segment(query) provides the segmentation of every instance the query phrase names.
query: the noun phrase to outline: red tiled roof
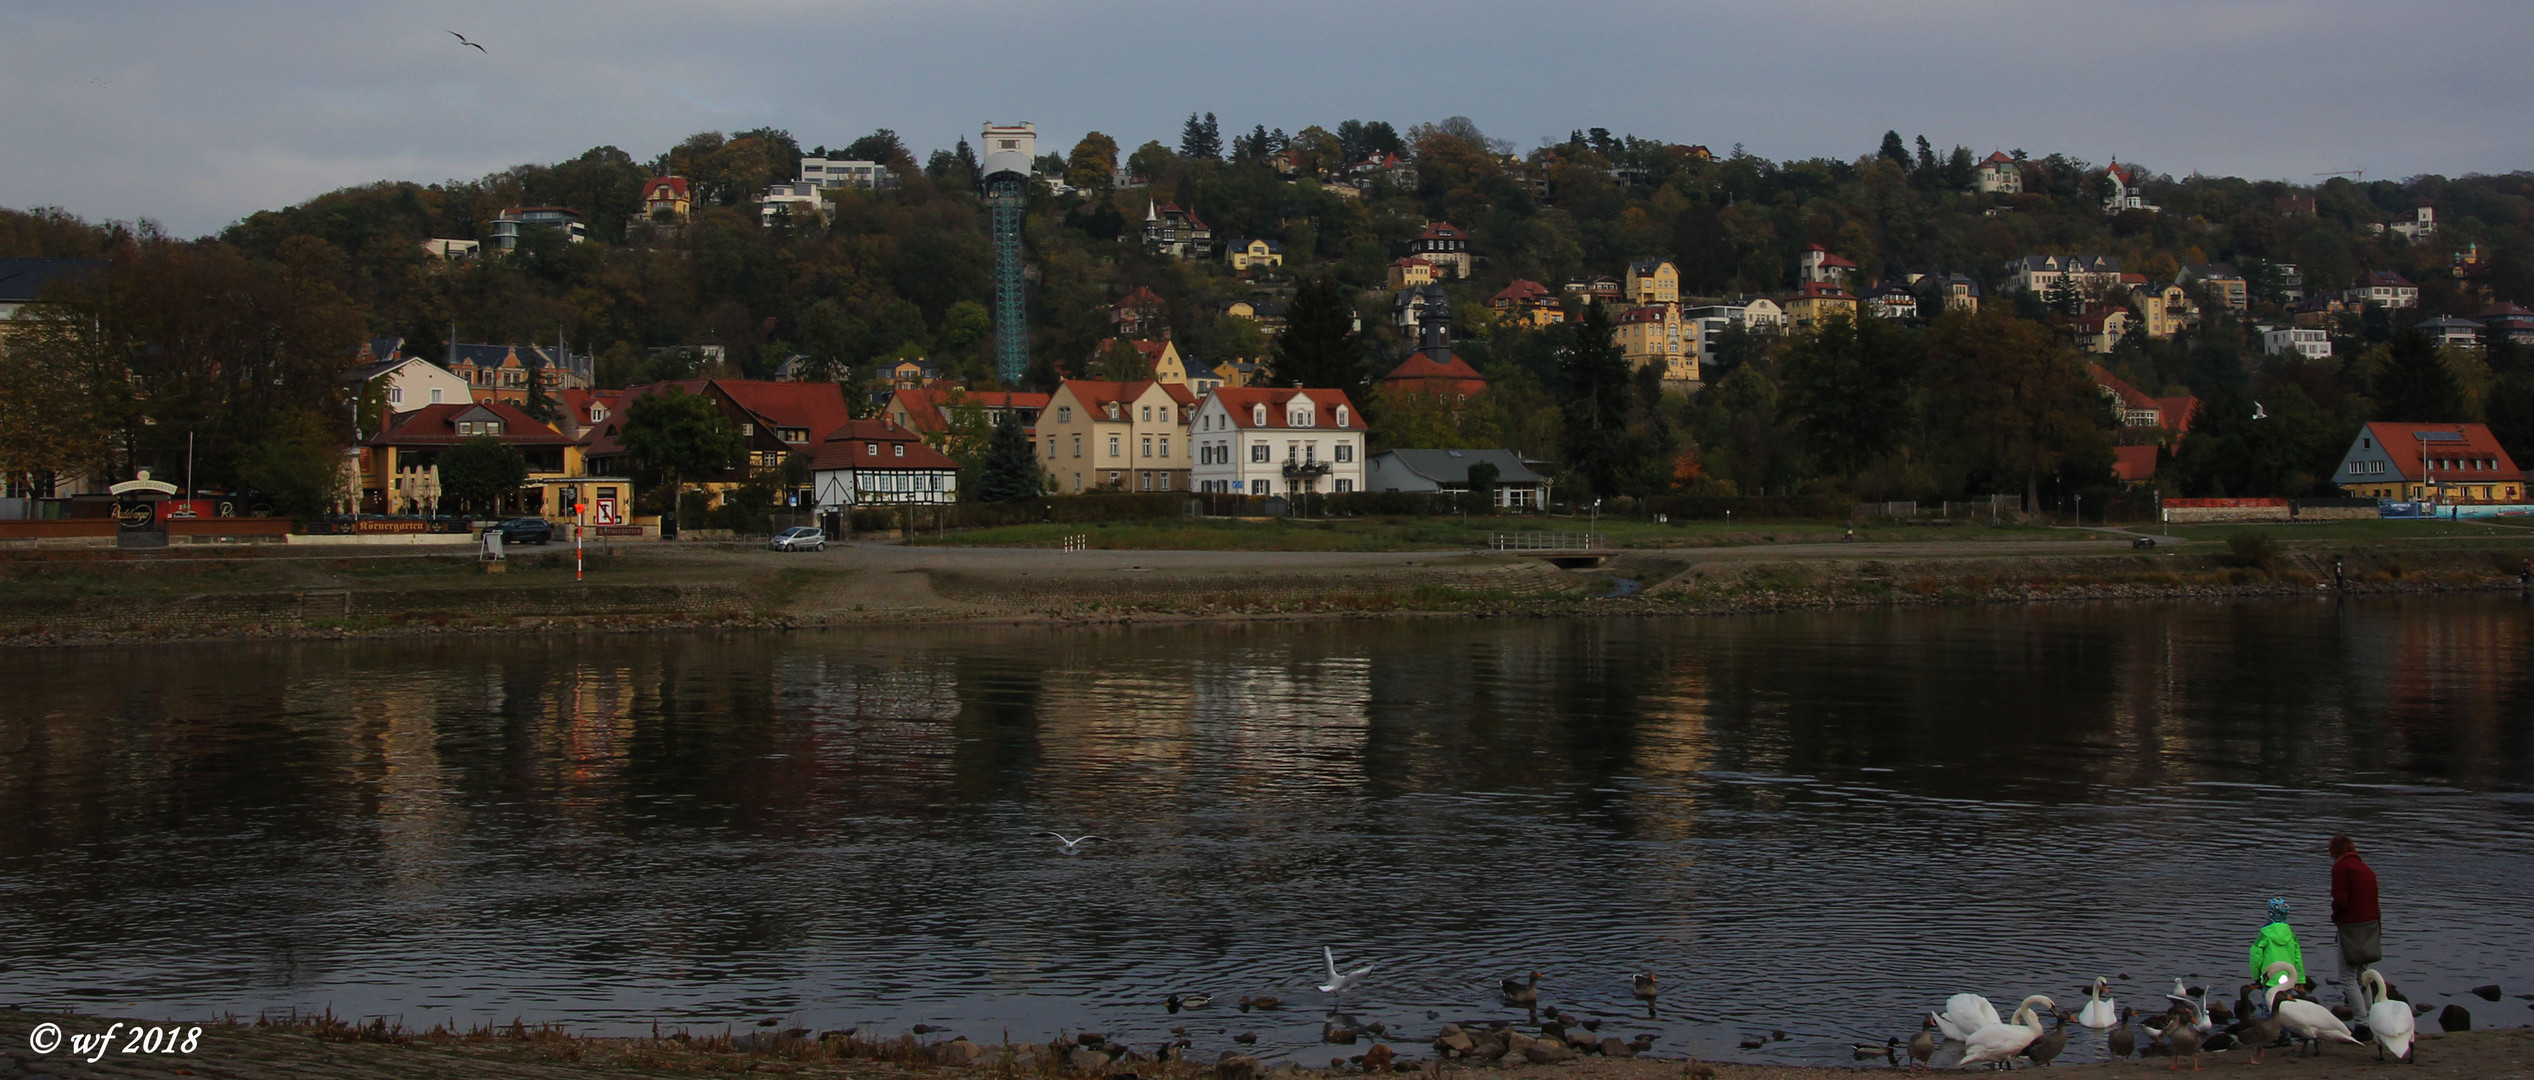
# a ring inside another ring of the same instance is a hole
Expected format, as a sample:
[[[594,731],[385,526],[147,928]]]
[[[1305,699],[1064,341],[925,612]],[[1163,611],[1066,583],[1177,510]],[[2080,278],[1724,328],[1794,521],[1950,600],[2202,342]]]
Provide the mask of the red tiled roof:
[[[2417,423],[2369,422],[2365,429],[2389,456],[2405,482],[2422,478],[2423,448],[2427,457],[2476,460],[2489,464],[2490,468],[2458,470],[2439,468],[2438,479],[2471,482],[2473,478],[2518,478],[2523,473],[2484,423]],[[2423,441],[2418,435],[2444,436],[2447,441]]]
[[[1445,222],[1429,222],[1417,239],[1451,239],[1464,238],[1465,234],[1455,226]]]
[[[692,379],[635,386],[627,392],[635,397],[661,392],[672,385],[689,394],[705,394],[708,388],[716,388],[739,408],[760,418],[767,427],[804,429],[813,434],[834,429],[853,417],[840,385],[832,383],[721,379]]]
[[[1115,303],[1112,309],[1122,311],[1146,307],[1167,308],[1167,302],[1147,286],[1138,286]]]
[[[892,401],[903,408],[909,426],[927,434],[947,431],[947,422],[942,410],[962,404],[974,404],[989,410],[1042,410],[1050,395],[1042,393],[1002,391],[970,391],[953,388],[914,388],[895,390]]]
[[[1507,304],[1534,302],[1550,298],[1553,294],[1546,286],[1538,282],[1525,279],[1516,279],[1492,297],[1490,302]]]
[[[2162,426],[2178,434],[2186,434],[2191,430],[2198,406],[2198,401],[2194,395],[2154,398],[2161,411]]]
[[[654,192],[662,188],[667,188],[677,197],[687,197],[689,193],[687,179],[677,176],[655,177],[645,184],[641,198],[646,202],[651,200]]]
[[[503,425],[500,441],[521,446],[572,446],[574,440],[537,421],[513,405],[496,401],[435,404],[392,416],[388,427],[364,442],[374,446],[411,446],[452,445],[461,439],[454,425],[458,416],[480,409],[488,412]]]
[[[2145,394],[2101,365],[2089,365],[2088,370],[2097,385],[2108,390],[2127,407],[2139,409],[2161,409],[2160,401]],[[2100,327],[2100,316],[2096,316],[2094,325]]]
[[[1419,257],[1410,256],[1394,260],[1388,265],[1394,267],[1421,266],[1432,268],[1434,264]]]
[[[2151,479],[2155,475],[2158,446],[2150,445],[2125,445],[2115,446],[2115,476],[2125,482],[2141,482]]]
[[[958,463],[923,442],[920,433],[882,419],[854,419],[831,431],[813,455],[810,466],[813,470],[956,470]]]
[[[1994,151],[1987,158],[1983,159],[1983,164],[2013,164],[2015,160],[2001,151]]]
[[[1344,391],[1332,388],[1295,388],[1226,387],[1215,391],[1213,395],[1223,406],[1236,428],[1287,429],[1285,404],[1297,395],[1307,395],[1317,408],[1312,427],[1339,430],[1362,430],[1364,423],[1363,413]],[[1261,425],[1251,424],[1252,407],[1260,404],[1267,405],[1267,423]],[[1340,406],[1347,407],[1351,422],[1349,427],[1339,428],[1334,411]]]
[[[1631,308],[1621,312],[1613,319],[1614,323],[1621,324],[1664,321],[1670,309],[1660,304]]]
[[[2390,287],[2395,288],[2414,287],[2413,283],[2396,272],[2380,270],[2371,270],[2362,274],[2356,284],[2361,288]]]
[[[1412,393],[1420,390],[1449,392],[1467,395],[1483,392],[1488,385],[1483,376],[1455,354],[1447,354],[1448,360],[1438,362],[1426,353],[1417,351],[1379,380],[1384,387]]]

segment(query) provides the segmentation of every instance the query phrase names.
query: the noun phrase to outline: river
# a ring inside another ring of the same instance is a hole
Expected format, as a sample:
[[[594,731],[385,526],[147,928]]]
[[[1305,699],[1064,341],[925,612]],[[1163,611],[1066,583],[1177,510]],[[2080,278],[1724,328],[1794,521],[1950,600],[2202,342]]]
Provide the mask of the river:
[[[1694,619],[1335,622],[204,644],[13,653],[0,723],[0,1003],[157,1018],[322,1009],[421,1027],[529,1020],[600,1033],[757,1023],[894,1033],[922,1021],[988,1041],[1093,1029],[1147,1048],[1181,1025],[1206,1059],[1253,1031],[1260,1051],[1324,1064],[1321,951],[1376,968],[1346,1010],[1422,1041],[1440,1021],[1522,1017],[1496,1003],[1498,981],[1543,971],[1541,999],[1675,1054],[1821,1064],[1898,1033],[1958,989],[2076,1004],[2097,973],[2144,1012],[2180,975],[2231,997],[2268,897],[2286,896],[2316,975],[2333,972],[2325,838],[2352,833],[2384,881],[2386,971],[2419,1002],[2468,1004],[2484,1026],[2524,1024],[2534,981],[2534,627],[2515,596],[2347,601],[1947,608]],[[1109,837],[1067,858],[1040,829]],[[1652,1015],[1629,996],[1634,971],[1663,981]],[[1169,1015],[1170,993],[1217,995],[1207,1008]],[[1283,1011],[1240,1013],[1240,995],[1280,996]],[[2462,991],[2495,980],[2512,995],[2493,1005]]]

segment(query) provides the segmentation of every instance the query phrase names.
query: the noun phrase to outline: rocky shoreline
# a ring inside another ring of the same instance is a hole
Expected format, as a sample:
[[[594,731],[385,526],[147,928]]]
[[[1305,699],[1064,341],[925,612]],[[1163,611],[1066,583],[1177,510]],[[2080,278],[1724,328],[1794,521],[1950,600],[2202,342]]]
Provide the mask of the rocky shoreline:
[[[1112,567],[1026,558],[930,563],[914,548],[902,570],[827,563],[698,580],[689,566],[623,568],[594,583],[575,583],[566,572],[524,573],[497,588],[453,570],[429,585],[214,592],[183,588],[189,581],[62,600],[0,601],[0,647],[34,648],[213,640],[321,640],[495,633],[564,635],[720,631],[774,632],[930,625],[1065,625],[1250,620],[1709,616],[1812,610],[2049,603],[2219,601],[2328,596],[2384,596],[2518,592],[2519,549],[2368,550],[2349,556],[2343,582],[2316,556],[2285,556],[2263,566],[2231,566],[2224,555],[2079,553],[1988,556],[1941,551],[1849,555],[1836,550],[1776,558],[1766,548],[1733,558],[1663,549],[1617,552],[1600,566],[1577,569],[1486,553],[1411,553],[1378,563],[1285,557],[1250,569],[1217,553],[1192,570],[1166,564],[1174,553],[1111,554]]]

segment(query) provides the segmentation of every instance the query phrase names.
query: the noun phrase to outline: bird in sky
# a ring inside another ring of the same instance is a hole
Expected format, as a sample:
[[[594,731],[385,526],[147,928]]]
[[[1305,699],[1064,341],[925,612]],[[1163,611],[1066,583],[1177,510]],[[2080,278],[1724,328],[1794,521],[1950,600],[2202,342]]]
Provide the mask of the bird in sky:
[[[462,44],[466,46],[476,48],[479,52],[489,54],[485,47],[466,38],[455,30],[449,30],[448,32]]]
[[[2267,419],[2266,407],[2260,402],[2256,401],[2256,411],[2252,418],[2253,420]]]
[[[1094,841],[1107,842],[1107,838],[1089,834],[1073,838],[1068,838],[1059,833],[1051,831],[1044,831],[1034,834],[1041,837],[1051,837],[1058,841],[1057,851],[1062,855],[1075,856],[1082,854],[1081,844]]]

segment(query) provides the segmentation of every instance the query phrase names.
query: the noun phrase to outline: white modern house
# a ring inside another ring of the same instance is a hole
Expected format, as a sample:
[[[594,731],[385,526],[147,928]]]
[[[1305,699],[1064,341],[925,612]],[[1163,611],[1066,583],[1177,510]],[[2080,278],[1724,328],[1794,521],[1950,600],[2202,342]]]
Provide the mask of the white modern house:
[[[373,341],[363,355],[377,358],[354,368],[345,375],[356,397],[372,382],[382,383],[386,411],[391,414],[406,413],[432,405],[464,403],[472,400],[472,388],[465,378],[427,360],[396,355],[402,344],[402,338]]]
[[[1537,508],[1547,504],[1549,480],[1528,467],[1518,454],[1504,449],[1391,449],[1372,456],[1367,491],[1460,494],[1469,491],[1471,467],[1485,462],[1498,470],[1493,489],[1493,504],[1502,509]]]
[[[2273,326],[2262,329],[2265,355],[2282,355],[2292,352],[2309,359],[2328,359],[2334,351],[2328,333],[2325,329],[2288,326]]]
[[[1365,417],[1343,390],[1323,388],[1224,387],[1207,396],[1199,405],[1188,433],[1198,458],[1189,471],[1197,491],[1257,495],[1365,491]]]

